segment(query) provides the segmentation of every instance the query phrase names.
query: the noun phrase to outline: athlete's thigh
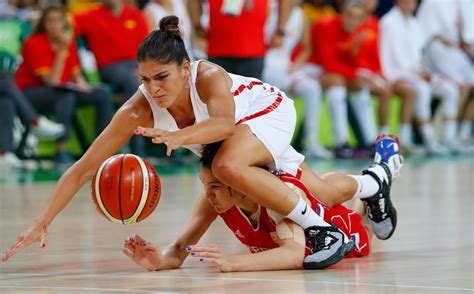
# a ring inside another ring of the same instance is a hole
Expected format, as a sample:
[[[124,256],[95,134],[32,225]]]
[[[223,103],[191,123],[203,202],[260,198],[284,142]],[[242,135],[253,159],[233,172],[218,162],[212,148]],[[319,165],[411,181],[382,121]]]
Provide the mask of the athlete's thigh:
[[[324,179],[318,176],[307,164],[303,162],[300,166],[302,170],[301,180],[309,190],[319,201],[323,203],[329,207],[332,207],[337,200],[338,199],[334,199],[336,196],[336,192],[335,188],[331,185],[324,181]]]
[[[243,124],[237,126],[233,135],[225,140],[215,157],[216,162],[223,161],[246,166],[260,166],[270,164],[274,161],[271,153],[263,143],[252,131],[248,125]]]

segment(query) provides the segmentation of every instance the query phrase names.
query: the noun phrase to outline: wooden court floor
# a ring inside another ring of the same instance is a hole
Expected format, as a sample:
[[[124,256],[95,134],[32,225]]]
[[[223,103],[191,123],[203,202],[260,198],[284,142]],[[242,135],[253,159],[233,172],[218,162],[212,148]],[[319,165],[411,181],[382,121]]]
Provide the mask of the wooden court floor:
[[[396,234],[388,241],[373,240],[371,256],[345,260],[328,270],[308,271],[304,270],[244,273],[222,273],[189,257],[181,269],[158,272],[147,272],[135,266],[121,252],[123,240],[135,232],[149,241],[163,246],[169,244],[183,225],[201,190],[201,184],[196,174],[162,175],[163,193],[159,206],[152,216],[142,223],[126,226],[109,223],[96,212],[91,200],[88,186],[84,187],[76,197],[50,227],[48,247],[44,249],[35,246],[15,256],[6,264],[0,264],[0,293],[228,293],[465,293],[474,292],[474,157],[426,160],[413,158],[407,161],[402,174],[392,189],[393,200],[398,210],[399,219]],[[24,230],[37,215],[53,188],[54,182],[17,184],[7,180],[0,183],[0,252],[6,251],[20,231]],[[206,234],[202,242],[217,243],[226,253],[241,253],[245,250],[219,219]],[[368,162],[344,163],[326,162],[311,165],[320,173],[335,169],[357,174]]]

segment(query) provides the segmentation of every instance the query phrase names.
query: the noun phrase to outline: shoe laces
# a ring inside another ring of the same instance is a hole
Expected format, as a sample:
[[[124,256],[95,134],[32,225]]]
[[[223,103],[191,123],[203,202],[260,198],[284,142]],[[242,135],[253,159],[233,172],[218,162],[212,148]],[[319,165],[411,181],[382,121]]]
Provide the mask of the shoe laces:
[[[317,228],[319,229],[310,231],[309,236],[311,239],[312,244],[311,248],[311,253],[314,253],[319,251],[324,250],[327,245],[326,243],[326,239],[328,236],[328,230],[326,230],[322,228]]]
[[[385,210],[385,204],[384,199],[380,198],[379,198],[375,201],[366,201],[366,210],[371,219],[379,221],[380,220],[384,220],[386,217],[387,213],[383,211]],[[383,201],[382,203],[380,202]]]

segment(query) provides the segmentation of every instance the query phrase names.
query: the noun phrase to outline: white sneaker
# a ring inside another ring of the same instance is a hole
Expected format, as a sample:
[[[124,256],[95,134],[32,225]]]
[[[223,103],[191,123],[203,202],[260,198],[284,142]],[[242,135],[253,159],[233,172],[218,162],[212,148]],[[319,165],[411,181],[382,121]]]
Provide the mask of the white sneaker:
[[[328,159],[332,159],[334,158],[334,154],[330,151],[324,147],[318,144],[316,146],[308,148],[304,153],[307,157],[311,158]]]
[[[38,120],[38,124],[37,125],[33,127],[32,132],[37,136],[40,138],[53,140],[58,138],[62,136],[64,134],[65,130],[65,126],[62,124],[57,123],[50,120],[43,116],[40,116]]]
[[[0,169],[8,169],[23,168],[23,162],[14,154],[10,152],[6,152],[5,154],[0,156]]]

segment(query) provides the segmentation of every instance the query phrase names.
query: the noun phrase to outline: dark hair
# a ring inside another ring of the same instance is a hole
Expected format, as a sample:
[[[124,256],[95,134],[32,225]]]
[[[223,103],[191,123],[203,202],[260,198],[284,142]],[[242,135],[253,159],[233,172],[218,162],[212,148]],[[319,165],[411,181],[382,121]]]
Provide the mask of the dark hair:
[[[224,141],[219,141],[217,142],[216,142],[204,145],[203,151],[202,152],[202,156],[200,160],[202,167],[209,168],[211,168],[214,159],[223,142]]]
[[[178,26],[179,22],[179,18],[174,15],[170,15],[161,19],[159,26],[159,30],[155,30],[148,35],[141,43],[138,48],[137,59],[138,62],[143,62],[147,60],[155,60],[166,64],[174,62],[180,65],[185,59],[189,60],[180,31]]]
[[[45,31],[45,25],[46,19],[52,11],[53,12],[59,12],[63,15],[65,23],[65,25],[64,30],[68,29],[69,24],[67,18],[66,13],[63,7],[59,5],[52,5],[45,8],[41,11],[41,15],[38,23],[35,30],[34,29],[34,34],[39,33],[44,33]]]

